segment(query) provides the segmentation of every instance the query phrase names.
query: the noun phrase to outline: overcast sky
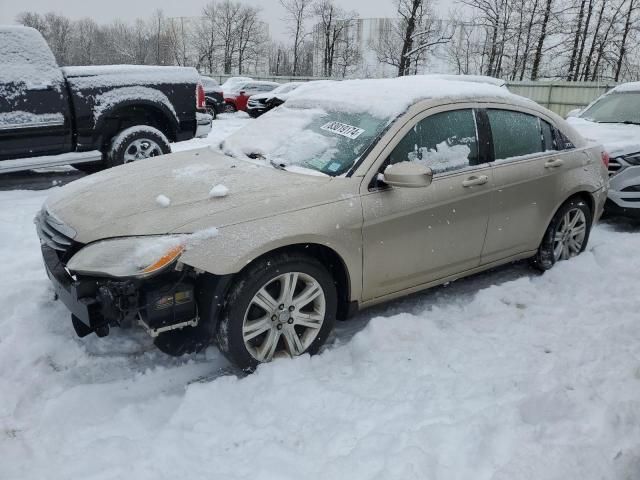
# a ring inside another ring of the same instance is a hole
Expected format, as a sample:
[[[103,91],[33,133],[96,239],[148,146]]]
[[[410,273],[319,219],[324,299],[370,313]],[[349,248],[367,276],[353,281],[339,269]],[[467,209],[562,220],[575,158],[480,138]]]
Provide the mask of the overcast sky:
[[[41,13],[52,11],[76,19],[84,17],[91,17],[99,23],[107,23],[116,18],[133,20],[138,17],[148,17],[155,8],[162,8],[167,16],[197,16],[208,0],[0,0],[0,23],[13,23],[17,14],[23,11],[31,11]],[[361,18],[394,16],[395,10],[395,0],[340,0],[336,2],[342,7],[357,11]],[[284,39],[284,29],[282,19],[284,12],[278,0],[243,0],[244,3],[262,7],[262,18],[269,23],[273,38]]]

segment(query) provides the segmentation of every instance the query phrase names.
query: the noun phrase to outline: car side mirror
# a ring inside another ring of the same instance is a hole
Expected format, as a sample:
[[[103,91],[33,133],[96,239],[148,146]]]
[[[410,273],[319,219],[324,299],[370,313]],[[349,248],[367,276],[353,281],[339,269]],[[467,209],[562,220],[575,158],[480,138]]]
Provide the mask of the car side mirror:
[[[400,162],[388,166],[384,171],[382,181],[388,185],[395,187],[416,188],[425,187],[431,184],[433,175],[432,170],[424,165],[414,162]]]

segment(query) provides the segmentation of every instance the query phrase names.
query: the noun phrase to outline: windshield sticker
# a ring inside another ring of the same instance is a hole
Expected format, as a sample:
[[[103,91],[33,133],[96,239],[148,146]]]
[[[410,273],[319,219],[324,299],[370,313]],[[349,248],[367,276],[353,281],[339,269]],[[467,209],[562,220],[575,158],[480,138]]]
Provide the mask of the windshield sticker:
[[[366,130],[350,125],[341,123],[336,121],[332,121],[320,127],[323,130],[331,132],[351,139],[355,139],[359,137]]]
[[[331,172],[335,172],[339,170],[341,166],[342,165],[338,162],[332,162],[327,168],[327,170]]]
[[[307,162],[308,165],[315,168],[321,170],[325,168],[326,162],[321,158],[315,158]]]

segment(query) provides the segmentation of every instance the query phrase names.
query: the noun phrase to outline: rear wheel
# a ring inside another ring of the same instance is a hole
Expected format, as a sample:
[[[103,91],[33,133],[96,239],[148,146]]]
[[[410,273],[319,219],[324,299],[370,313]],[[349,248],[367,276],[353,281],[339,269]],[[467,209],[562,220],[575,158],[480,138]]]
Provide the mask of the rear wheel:
[[[337,295],[333,278],[320,262],[310,257],[296,254],[285,254],[257,262],[240,276],[227,297],[226,306],[217,329],[217,341],[221,351],[235,364],[244,370],[252,370],[260,363],[268,362],[277,357],[284,356],[294,357],[306,353],[315,354],[326,340],[333,327],[337,309]]]
[[[210,115],[211,115],[212,119],[215,120],[217,116],[217,113],[215,108],[212,104],[208,103],[206,106],[206,113]]]
[[[147,126],[136,126],[125,129],[114,137],[107,155],[107,166],[110,167],[157,156],[163,155],[171,152],[169,141],[163,133],[155,128]]]
[[[592,213],[588,205],[582,199],[571,199],[561,206],[554,216],[546,232],[536,255],[533,259],[533,265],[544,271],[550,269],[557,261],[567,260],[582,253],[586,248],[592,224]]]

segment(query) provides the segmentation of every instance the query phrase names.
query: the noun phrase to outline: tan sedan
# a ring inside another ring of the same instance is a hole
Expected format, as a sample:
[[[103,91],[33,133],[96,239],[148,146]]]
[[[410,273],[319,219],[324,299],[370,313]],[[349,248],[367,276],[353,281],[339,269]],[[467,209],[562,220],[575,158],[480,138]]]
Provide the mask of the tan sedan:
[[[248,370],[277,356],[316,353],[328,337],[336,318],[346,317],[360,309],[516,260],[531,258],[536,267],[547,269],[582,252],[607,195],[606,157],[598,146],[587,144],[563,119],[536,104],[494,86],[416,77],[402,79],[350,81],[302,86],[279,108],[252,122],[215,148],[175,154],[133,163],[82,179],[58,190],[47,201],[36,221],[47,270],[60,298],[71,311],[76,333],[106,335],[111,327],[142,324],[162,351],[176,355],[200,349],[215,341],[232,362]]]

